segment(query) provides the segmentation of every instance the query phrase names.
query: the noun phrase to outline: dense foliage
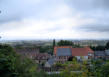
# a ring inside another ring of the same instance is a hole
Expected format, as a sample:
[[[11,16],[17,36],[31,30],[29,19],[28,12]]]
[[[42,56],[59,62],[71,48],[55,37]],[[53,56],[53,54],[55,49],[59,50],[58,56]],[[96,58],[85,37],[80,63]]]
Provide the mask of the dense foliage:
[[[109,49],[109,42],[107,42],[106,47],[106,49]]]
[[[41,53],[46,53],[44,52],[51,54],[53,54],[53,46],[49,45],[45,45],[47,46],[40,46],[39,49]]]
[[[15,75],[16,74],[15,71],[15,65],[16,57],[15,53],[11,47],[7,45],[0,45],[0,75],[3,77],[11,77]]]
[[[105,50],[105,46],[98,46],[94,47],[96,46],[91,46],[91,50],[92,49],[95,51],[101,51]]]
[[[53,49],[56,45],[55,39],[54,38],[53,43]]]
[[[61,41],[57,42],[57,46],[71,46],[75,48],[78,47],[82,47],[78,44],[74,44],[72,41],[66,40],[59,40]]]
[[[109,49],[109,42],[107,42],[105,46],[89,46],[95,51],[102,51],[106,49]]]
[[[40,73],[37,73],[36,68],[37,70],[37,65],[31,60],[27,58],[24,58],[19,56],[14,52],[13,48],[8,45],[0,45],[0,76],[3,77],[39,77],[37,75]]]
[[[72,46],[73,44],[73,42],[71,41],[65,40],[61,40],[56,44],[59,46]]]

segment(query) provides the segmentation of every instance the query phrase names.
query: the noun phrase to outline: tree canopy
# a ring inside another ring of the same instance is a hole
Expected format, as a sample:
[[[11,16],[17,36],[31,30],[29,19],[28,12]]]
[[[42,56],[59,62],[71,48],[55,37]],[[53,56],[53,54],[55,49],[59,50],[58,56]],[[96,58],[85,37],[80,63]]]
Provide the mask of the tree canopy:
[[[109,42],[107,42],[106,47],[106,49],[109,49]]]
[[[23,58],[16,54],[11,46],[7,45],[0,45],[0,76],[3,77],[37,77],[36,72],[37,74],[36,67],[37,69],[37,65],[31,60],[27,58]]]
[[[72,46],[73,44],[73,42],[71,41],[65,40],[61,40],[56,44],[59,46]]]

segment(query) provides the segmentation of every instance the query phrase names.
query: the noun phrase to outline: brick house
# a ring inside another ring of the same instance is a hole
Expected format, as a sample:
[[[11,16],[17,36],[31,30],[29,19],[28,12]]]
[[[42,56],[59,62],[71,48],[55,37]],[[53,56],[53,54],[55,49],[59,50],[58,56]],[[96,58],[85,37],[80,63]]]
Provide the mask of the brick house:
[[[16,53],[21,55],[23,57],[21,58],[27,57],[34,60],[35,62],[41,64],[47,61],[51,56],[50,54],[46,53],[39,53],[39,49],[37,48],[24,48],[22,49],[15,49]]]
[[[56,58],[56,61],[59,62],[64,62],[68,60],[68,58],[72,56],[72,47],[70,46],[58,46],[54,47],[54,54]]]
[[[54,49],[54,54],[56,58],[56,61],[59,62],[63,63],[69,59],[71,57],[76,57],[78,61],[79,60],[84,59],[86,60],[90,59],[94,57],[94,51],[89,48],[90,47],[78,48],[72,48],[72,46],[55,46]]]
[[[94,51],[94,58],[97,59],[105,59],[106,58],[106,54],[105,51]]]
[[[94,51],[88,47],[83,47],[85,48],[72,48],[72,56],[75,56],[78,60],[83,59],[87,60],[93,58],[94,56]]]
[[[23,48],[21,49],[15,49],[16,53],[22,56],[23,57],[27,57],[31,59],[34,59],[35,58],[37,53],[39,53],[39,49],[37,48]]]
[[[105,50],[105,54],[106,60],[109,60],[109,50]]]
[[[50,54],[46,53],[37,53],[34,59],[36,62],[37,63],[42,64],[46,62],[47,60],[48,62],[48,59],[52,56]]]

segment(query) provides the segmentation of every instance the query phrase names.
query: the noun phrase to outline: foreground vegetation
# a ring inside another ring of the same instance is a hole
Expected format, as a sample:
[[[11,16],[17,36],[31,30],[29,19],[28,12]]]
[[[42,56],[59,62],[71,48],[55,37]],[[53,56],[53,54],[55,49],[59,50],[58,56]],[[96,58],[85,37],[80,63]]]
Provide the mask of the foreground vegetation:
[[[89,62],[91,63],[86,62],[88,61],[81,62],[77,62],[76,59],[73,59],[73,61],[66,62],[65,64],[57,64],[58,67],[62,67],[65,68],[60,70],[60,74],[51,74],[49,75],[41,70],[35,62],[25,57],[19,56],[21,55],[16,54],[11,46],[7,45],[0,45],[0,76],[3,77],[91,77],[89,76],[98,77],[109,77],[109,61],[105,61],[101,59],[99,60],[93,60]]]
[[[7,45],[0,45],[0,76],[3,77],[39,77],[42,75],[40,73],[42,72],[37,71],[37,64],[33,63],[35,62],[27,58],[22,57],[16,54],[12,48],[13,47],[11,47]],[[42,76],[44,74],[43,72]]]

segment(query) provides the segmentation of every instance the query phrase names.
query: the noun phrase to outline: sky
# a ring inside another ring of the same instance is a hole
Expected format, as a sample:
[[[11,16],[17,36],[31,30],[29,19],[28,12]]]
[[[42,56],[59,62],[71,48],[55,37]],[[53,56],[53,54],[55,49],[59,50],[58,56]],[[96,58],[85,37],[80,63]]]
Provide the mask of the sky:
[[[0,17],[0,35],[2,38],[2,40],[20,40],[24,39],[28,40],[35,39],[109,39],[109,21],[108,23],[109,17],[109,0],[0,0],[0,12],[1,10]]]

